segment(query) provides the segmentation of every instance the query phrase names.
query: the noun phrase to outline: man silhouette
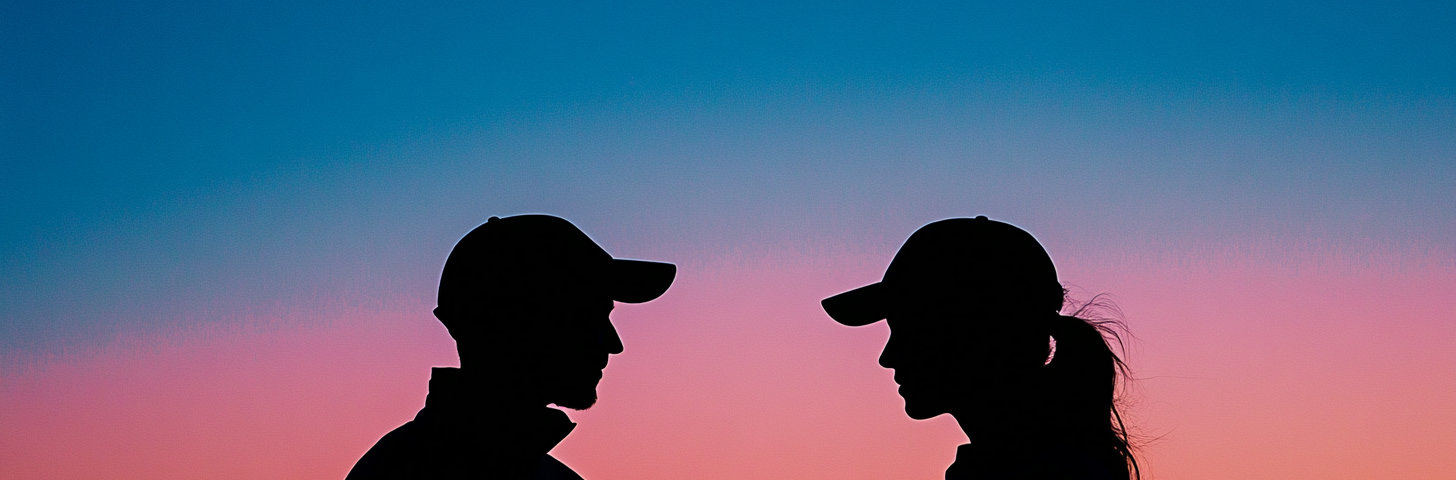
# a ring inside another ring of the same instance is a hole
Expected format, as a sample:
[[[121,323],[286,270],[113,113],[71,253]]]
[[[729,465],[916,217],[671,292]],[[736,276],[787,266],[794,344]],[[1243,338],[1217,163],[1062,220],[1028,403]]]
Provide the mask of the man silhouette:
[[[578,479],[582,478],[547,453],[575,427],[563,412],[547,405],[582,410],[596,402],[596,387],[610,356],[624,349],[608,316],[615,302],[640,303],[655,299],[667,290],[676,274],[674,264],[615,259],[568,221],[549,215],[523,215],[504,218],[493,217],[460,240],[449,255],[442,272],[435,314],[456,341],[461,368],[433,368],[426,405],[413,420],[382,437],[354,466],[347,480],[488,478],[497,479]]]

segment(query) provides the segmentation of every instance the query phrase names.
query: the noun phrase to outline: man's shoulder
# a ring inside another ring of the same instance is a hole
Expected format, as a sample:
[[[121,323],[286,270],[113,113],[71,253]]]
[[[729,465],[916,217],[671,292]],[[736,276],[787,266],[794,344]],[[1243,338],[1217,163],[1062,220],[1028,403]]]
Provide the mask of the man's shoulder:
[[[533,480],[583,480],[583,478],[563,463],[548,454],[541,455]]]
[[[356,464],[345,480],[370,480],[419,478],[426,473],[450,478],[452,473],[471,471],[521,472],[518,468],[496,463],[500,459],[493,459],[488,456],[461,455],[450,448],[463,446],[449,442],[443,443],[430,432],[428,423],[415,420],[406,423],[383,436]],[[576,472],[549,454],[541,454],[533,468],[527,467],[531,480],[584,480]],[[521,473],[507,474],[512,478]]]
[[[396,478],[403,474],[405,469],[419,460],[421,447],[420,426],[416,421],[410,421],[384,435],[360,459],[351,470],[345,480],[362,480]]]

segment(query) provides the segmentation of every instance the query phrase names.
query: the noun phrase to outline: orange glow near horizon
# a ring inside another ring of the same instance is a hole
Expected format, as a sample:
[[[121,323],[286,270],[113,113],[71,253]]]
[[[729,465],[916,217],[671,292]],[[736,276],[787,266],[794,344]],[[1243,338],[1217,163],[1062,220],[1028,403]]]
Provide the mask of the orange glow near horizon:
[[[1448,359],[1453,330],[1443,288],[1456,283],[1456,272],[1441,268],[1388,272],[1315,272],[1273,268],[1086,268],[1063,264],[1063,279],[1089,291],[1113,293],[1135,335],[1129,357],[1138,379],[1130,391],[1130,417],[1147,444],[1141,449],[1147,479],[1445,479],[1456,475],[1455,364]],[[610,361],[595,408],[570,414],[579,426],[553,453],[589,479],[939,478],[964,436],[947,416],[920,423],[905,418],[889,372],[875,363],[888,331],[882,326],[842,328],[818,311],[817,299],[874,279],[873,269],[738,264],[684,269],[672,291],[655,303],[619,307],[613,315],[627,350]],[[140,339],[4,377],[0,440],[6,478],[340,478],[379,436],[412,417],[423,402],[430,367],[455,363],[449,337],[423,306],[415,313],[355,312],[307,327],[252,328],[144,342]]]

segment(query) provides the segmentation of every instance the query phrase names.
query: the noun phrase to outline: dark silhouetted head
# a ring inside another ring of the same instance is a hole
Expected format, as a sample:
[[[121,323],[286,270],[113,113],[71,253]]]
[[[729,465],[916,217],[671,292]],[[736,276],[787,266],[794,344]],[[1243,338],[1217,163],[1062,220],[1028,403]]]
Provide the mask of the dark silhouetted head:
[[[950,412],[975,444],[1022,444],[1048,439],[1082,445],[1098,454],[1112,472],[1126,472],[1125,460],[1130,458],[1120,424],[1114,425],[1113,388],[1121,361],[1112,353],[1096,323],[1059,314],[1066,297],[1049,254],[1032,235],[1016,226],[982,217],[941,220],[924,226],[909,237],[891,262],[882,281],[822,300],[822,305],[830,316],[844,325],[859,326],[887,319],[891,335],[879,360],[882,366],[893,369],[908,416],[920,420]]]
[[[664,263],[615,259],[567,220],[549,215],[524,215],[491,219],[470,232],[456,244],[446,262],[441,277],[436,315],[457,342],[462,368],[499,387],[500,400],[586,409],[596,401],[596,386],[611,354],[621,353],[623,347],[609,318],[614,302],[639,303],[655,299],[667,290],[675,275],[675,265]]]
[[[1044,364],[1048,351],[1048,331],[1036,321],[1058,314],[1064,295],[1049,255],[1029,233],[1009,224],[978,217],[948,219],[925,225],[908,238],[886,271],[883,281],[826,299],[823,304],[829,314],[844,325],[857,326],[887,319],[892,333],[879,362],[894,371],[908,415],[918,420],[953,412],[980,417],[983,411],[1016,395],[1011,390]]]

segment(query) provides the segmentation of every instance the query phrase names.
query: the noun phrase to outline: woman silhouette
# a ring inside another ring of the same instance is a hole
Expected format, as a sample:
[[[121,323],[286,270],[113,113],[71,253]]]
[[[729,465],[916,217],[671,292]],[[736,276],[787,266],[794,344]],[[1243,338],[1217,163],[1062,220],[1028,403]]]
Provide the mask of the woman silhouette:
[[[949,412],[972,442],[958,448],[956,460],[946,472],[946,480],[976,479],[1117,480],[1140,478],[1114,398],[1117,376],[1126,372],[1122,362],[1109,346],[1103,322],[1061,315],[1065,294],[1048,253],[1030,234],[1014,226],[982,217],[941,220],[924,226],[908,238],[887,269],[882,281],[825,299],[821,304],[833,319],[848,326],[860,326],[886,319],[892,333],[879,360],[882,366],[893,369],[908,416],[925,420]]]

